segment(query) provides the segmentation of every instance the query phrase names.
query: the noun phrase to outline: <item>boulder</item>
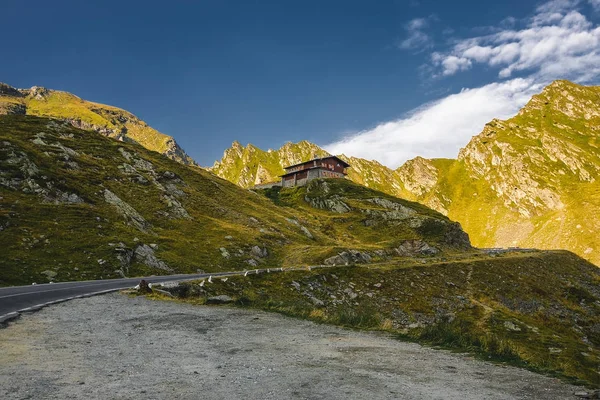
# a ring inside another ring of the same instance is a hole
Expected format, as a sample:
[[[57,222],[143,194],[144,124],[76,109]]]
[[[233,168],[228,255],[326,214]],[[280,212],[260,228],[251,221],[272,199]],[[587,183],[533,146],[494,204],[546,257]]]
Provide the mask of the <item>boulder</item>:
[[[310,231],[304,226],[301,226],[300,228],[301,230],[305,235],[307,237],[310,239],[314,239],[314,237]]]
[[[257,257],[262,258],[267,257],[268,255],[268,251],[266,247],[261,248],[261,247],[255,245],[255,246],[252,247],[251,252],[251,253]]]
[[[232,298],[226,295],[219,295],[217,296],[209,297],[206,302],[206,304],[225,304],[233,302]]]
[[[400,256],[409,256],[407,257],[419,256],[434,255],[440,252],[439,250],[431,246],[427,243],[421,240],[405,240],[399,247],[395,249],[396,253]]]
[[[143,280],[141,280],[139,284],[137,289],[139,293],[146,294],[152,293],[152,290],[149,283],[147,281]]]
[[[149,246],[145,244],[141,244],[135,247],[134,253],[134,257],[135,261],[137,261],[150,267],[167,271],[172,271],[172,269],[164,262],[156,257],[153,249]]]
[[[339,253],[338,255],[327,258],[324,262],[327,265],[342,265],[354,263],[369,263],[372,261],[372,257],[368,253],[355,250],[350,250]]]

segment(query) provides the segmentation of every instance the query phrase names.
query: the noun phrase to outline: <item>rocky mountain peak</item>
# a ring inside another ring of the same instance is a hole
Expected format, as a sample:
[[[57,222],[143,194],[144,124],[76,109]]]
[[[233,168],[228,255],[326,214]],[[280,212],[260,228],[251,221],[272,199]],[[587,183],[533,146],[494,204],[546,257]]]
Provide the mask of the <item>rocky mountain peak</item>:
[[[93,130],[101,134],[118,140],[135,142],[151,150],[156,151],[176,161],[190,165],[196,165],[195,161],[169,136],[157,131],[129,112],[115,107],[87,101],[67,92],[53,90],[38,86],[34,86],[29,89],[16,89],[6,84],[0,84],[0,115],[22,114],[47,117],[67,122],[76,127],[88,130]]]
[[[48,98],[52,92],[48,89],[43,87],[36,86],[32,86],[28,91],[26,90],[22,90],[27,93],[27,96],[34,98],[37,100],[44,100]]]
[[[23,96],[21,92],[17,89],[7,84],[0,82],[0,96],[6,96],[21,97]]]
[[[402,182],[407,189],[418,196],[422,196],[429,192],[436,184],[438,180],[438,173],[437,168],[433,165],[431,161],[419,156],[408,161],[396,170],[398,173]]]

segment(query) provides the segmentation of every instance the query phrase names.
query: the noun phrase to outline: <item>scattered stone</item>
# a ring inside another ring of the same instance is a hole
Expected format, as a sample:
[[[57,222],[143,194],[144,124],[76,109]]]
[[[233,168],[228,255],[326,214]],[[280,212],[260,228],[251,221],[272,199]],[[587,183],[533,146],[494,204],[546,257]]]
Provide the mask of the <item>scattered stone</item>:
[[[192,219],[192,218],[187,211],[177,199],[170,195],[163,195],[163,199],[166,203],[169,210],[170,217],[177,218],[188,219]]]
[[[504,326],[507,330],[515,332],[520,332],[521,330],[521,328],[517,325],[514,323],[510,321],[505,321],[504,324]]]
[[[258,261],[257,261],[254,259],[249,259],[245,261],[247,262],[245,263],[247,263],[252,266],[255,267],[257,267],[259,265]]]
[[[309,298],[313,304],[314,305],[317,307],[324,307],[325,305],[325,303],[321,300],[311,295]]]
[[[600,399],[600,390],[595,390],[590,392],[586,391],[579,391],[574,393],[574,396],[585,399]]]
[[[558,354],[562,352],[562,349],[550,347],[548,350],[549,350],[550,354]]]
[[[134,251],[134,259],[150,267],[154,268],[169,271],[173,270],[164,262],[160,260],[155,256],[154,251],[151,247],[145,244],[141,244],[136,247]]]
[[[130,205],[122,200],[115,194],[106,188],[104,191],[104,197],[106,202],[112,205],[130,222],[138,229],[143,232],[146,232],[150,226],[150,224]]]
[[[56,277],[57,276],[57,272],[50,270],[44,270],[46,271],[42,271],[41,274],[45,275],[49,280]]]
[[[266,247],[260,248],[260,247],[255,245],[255,246],[252,247],[251,252],[251,253],[257,257],[262,258],[267,257],[268,255],[268,251]]]
[[[206,302],[206,304],[225,304],[233,302],[232,298],[226,295],[219,295],[217,296],[209,297]]]
[[[223,258],[229,259],[230,258],[230,254],[227,250],[226,248],[222,247],[219,249]]]
[[[433,255],[439,253],[439,250],[431,246],[427,243],[421,240],[416,239],[414,240],[407,240],[403,242],[399,247],[395,249],[396,253],[400,256],[407,256],[412,257],[416,256]]]
[[[300,228],[303,233],[310,239],[314,239],[314,237],[310,231],[304,226],[301,226]]]
[[[356,264],[364,263],[368,263],[372,262],[372,257],[368,253],[355,250],[349,250],[338,254],[338,255],[327,258],[324,262],[327,265],[347,265],[351,263],[358,263]]]
[[[327,210],[337,213],[346,213],[352,210],[342,199],[339,195],[333,195],[327,198],[319,197],[310,197],[308,194],[305,198],[305,201],[315,208]],[[306,191],[309,192],[309,190]]]
[[[166,171],[161,175],[166,179],[175,179],[177,177],[175,173],[170,171]]]

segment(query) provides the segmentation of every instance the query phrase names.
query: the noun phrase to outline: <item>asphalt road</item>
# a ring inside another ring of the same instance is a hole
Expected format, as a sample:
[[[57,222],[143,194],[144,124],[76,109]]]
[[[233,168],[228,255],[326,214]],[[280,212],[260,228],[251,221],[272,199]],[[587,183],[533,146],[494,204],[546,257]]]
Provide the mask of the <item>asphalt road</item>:
[[[14,317],[16,313],[34,310],[48,303],[62,301],[79,296],[88,296],[95,293],[130,288],[136,286],[142,278],[151,283],[188,280],[202,278],[210,276],[225,276],[240,273],[238,272],[224,272],[226,273],[200,274],[187,274],[130,278],[101,280],[66,282],[60,283],[31,285],[0,288],[0,322],[8,317]]]

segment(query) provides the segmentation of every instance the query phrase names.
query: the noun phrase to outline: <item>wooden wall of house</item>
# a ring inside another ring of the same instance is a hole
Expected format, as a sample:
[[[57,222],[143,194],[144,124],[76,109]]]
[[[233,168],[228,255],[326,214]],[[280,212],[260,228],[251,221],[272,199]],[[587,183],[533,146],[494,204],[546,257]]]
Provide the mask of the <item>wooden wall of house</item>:
[[[331,171],[334,171],[340,173],[344,173],[345,171],[345,167],[334,159],[329,159],[325,160],[322,160],[318,161],[318,166],[325,168]]]
[[[313,168],[318,167],[326,168],[326,169],[342,173],[346,172],[345,171],[345,167],[336,160],[334,159],[322,159],[318,160],[312,160],[299,165],[295,166],[291,168],[286,168],[286,173],[289,173],[298,171],[302,171]]]
[[[301,186],[305,185],[308,181],[319,178],[345,178],[344,170],[343,166],[339,166],[334,162],[329,163],[320,163],[320,168],[316,168],[305,170],[300,170],[293,174],[283,177],[281,184],[284,187],[288,187]]]

